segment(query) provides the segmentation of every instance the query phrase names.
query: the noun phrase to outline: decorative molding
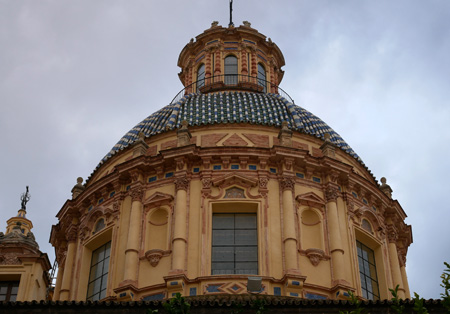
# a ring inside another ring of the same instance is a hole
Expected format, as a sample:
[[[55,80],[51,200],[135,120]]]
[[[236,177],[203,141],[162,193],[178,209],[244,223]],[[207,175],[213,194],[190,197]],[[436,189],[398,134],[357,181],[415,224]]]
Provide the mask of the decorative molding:
[[[310,248],[304,251],[306,255],[309,259],[313,266],[318,266],[321,260],[325,260],[325,253],[323,250],[315,248]]]
[[[325,205],[325,200],[324,200],[316,194],[313,192],[309,192],[297,196],[295,199],[299,204],[311,207],[319,208],[320,209],[324,207]]]
[[[242,198],[242,199],[246,198],[245,196],[245,192],[244,190],[237,187],[233,187],[231,188],[226,190],[226,192],[224,198]]]
[[[172,203],[174,199],[175,198],[171,195],[160,192],[156,192],[154,193],[144,200],[143,205],[147,208],[151,208],[163,205]]]
[[[21,265],[22,263],[16,255],[17,254],[11,253],[5,253],[0,256],[0,265]]]

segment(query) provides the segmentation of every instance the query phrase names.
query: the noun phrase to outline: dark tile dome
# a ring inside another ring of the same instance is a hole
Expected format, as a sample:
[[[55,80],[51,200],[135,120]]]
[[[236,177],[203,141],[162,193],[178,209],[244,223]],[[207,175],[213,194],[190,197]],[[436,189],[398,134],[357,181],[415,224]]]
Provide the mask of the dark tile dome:
[[[142,132],[148,137],[161,133],[179,128],[183,120],[187,121],[189,126],[211,125],[221,123],[245,123],[281,127],[283,121],[287,121],[288,125],[291,130],[323,138],[325,133],[329,133],[331,137],[331,142],[362,163],[359,157],[340,135],[318,117],[306,110],[290,102],[278,94],[232,91],[226,91],[217,93],[201,94],[187,94],[178,101],[167,106],[150,115],[124,135],[104,158],[100,162],[97,168],[116,153],[134,143],[138,138],[138,134]]]

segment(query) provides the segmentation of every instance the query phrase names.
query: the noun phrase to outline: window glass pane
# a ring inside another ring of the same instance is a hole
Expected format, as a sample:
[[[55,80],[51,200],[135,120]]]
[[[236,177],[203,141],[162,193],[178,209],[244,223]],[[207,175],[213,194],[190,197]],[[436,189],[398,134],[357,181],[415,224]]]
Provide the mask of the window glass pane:
[[[16,286],[17,285],[13,285],[11,289],[11,294],[17,295],[18,291],[18,285]]]
[[[108,274],[109,266],[111,243],[109,242],[99,248],[92,253],[92,257],[88,288],[87,295],[88,300],[99,300],[101,291],[105,289],[105,296],[106,294],[107,278]]]
[[[241,215],[236,215],[235,224],[235,228],[238,229],[256,229],[257,227],[256,215],[252,214],[239,214]]]
[[[368,252],[368,260],[371,264],[375,264],[375,261],[373,252]]]
[[[234,237],[234,231],[232,230],[213,230],[213,240],[214,246],[219,245],[234,245],[235,240]]]
[[[198,68],[197,77],[197,91],[199,91],[199,88],[205,85],[205,65],[203,64]]]
[[[225,58],[225,63],[224,61],[225,67],[225,84],[228,85],[233,85],[237,84],[238,64],[237,58],[233,56],[229,56]]]
[[[257,274],[258,269],[258,266],[256,262],[237,262],[235,268],[236,266],[236,274]]]
[[[11,295],[9,301],[16,301],[17,295]]]
[[[266,73],[265,69],[262,64],[258,63],[258,85],[262,86],[263,88],[263,92],[266,92],[266,83],[267,85],[266,78]]]
[[[103,274],[107,274],[109,270],[109,259],[110,261],[109,257],[105,259],[104,262],[103,270]]]
[[[238,261],[256,261],[258,260],[257,247],[236,247],[235,250],[235,260]]]
[[[6,295],[1,294],[0,297],[0,301],[5,301],[6,299]]]
[[[359,242],[357,242],[358,257],[358,261],[361,281],[361,286],[364,298],[372,300],[379,299],[379,289],[377,279],[376,265],[375,264],[374,253],[371,249]]]
[[[2,283],[2,285],[0,287],[0,294],[5,294],[7,293],[8,285],[7,283],[6,285]]]
[[[104,258],[104,250],[97,250],[92,253],[92,261],[91,265],[93,265],[97,263]]]
[[[213,215],[213,229],[234,229],[234,215],[232,214],[217,214]]]
[[[235,244],[238,245],[257,245],[257,231],[255,230],[236,230],[235,233]]]
[[[217,261],[229,261],[233,262],[234,260],[234,248],[232,247],[213,247],[212,250],[212,261],[216,262]]]
[[[106,289],[104,290],[102,290],[100,294],[100,299],[102,299],[106,297]]]

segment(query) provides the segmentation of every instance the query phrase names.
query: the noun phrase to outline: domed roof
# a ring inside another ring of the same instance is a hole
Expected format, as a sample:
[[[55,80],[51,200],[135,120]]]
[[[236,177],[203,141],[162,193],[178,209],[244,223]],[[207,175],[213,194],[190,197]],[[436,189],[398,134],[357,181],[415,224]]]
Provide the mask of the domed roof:
[[[183,120],[187,121],[189,126],[212,125],[220,123],[245,123],[281,127],[283,121],[287,121],[288,125],[291,130],[323,138],[325,133],[329,133],[331,137],[331,142],[362,163],[360,158],[339,134],[318,117],[306,110],[290,102],[278,94],[234,91],[225,91],[216,93],[202,94],[190,94],[150,115],[124,135],[104,158],[100,162],[97,168],[115,154],[124,149],[138,140],[138,135],[141,131],[147,137],[179,128]]]

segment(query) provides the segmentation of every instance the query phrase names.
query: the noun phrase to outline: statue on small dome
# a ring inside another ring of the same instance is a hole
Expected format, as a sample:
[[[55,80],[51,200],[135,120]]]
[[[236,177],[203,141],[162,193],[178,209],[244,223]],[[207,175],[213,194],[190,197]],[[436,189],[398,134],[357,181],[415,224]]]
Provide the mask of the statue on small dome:
[[[31,195],[29,193],[29,186],[26,186],[26,192],[21,195],[21,210],[27,211],[26,210],[26,205],[30,199],[31,197]]]

